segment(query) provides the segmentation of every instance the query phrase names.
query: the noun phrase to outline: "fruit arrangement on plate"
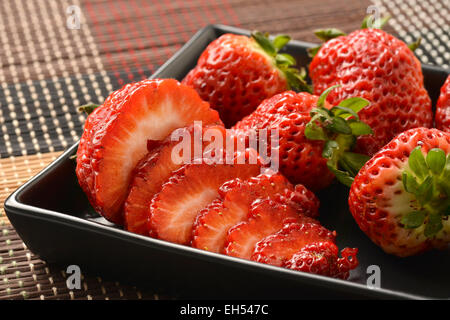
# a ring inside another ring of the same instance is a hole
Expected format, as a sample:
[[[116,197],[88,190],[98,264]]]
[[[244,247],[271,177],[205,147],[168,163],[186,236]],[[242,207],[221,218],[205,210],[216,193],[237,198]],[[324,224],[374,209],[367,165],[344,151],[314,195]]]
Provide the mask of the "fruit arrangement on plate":
[[[418,254],[432,248],[447,248],[450,238],[450,76],[443,86],[434,117],[431,100],[424,86],[421,65],[413,52],[418,43],[409,45],[381,30],[381,22],[375,21],[379,28],[368,28],[367,18],[361,28],[347,35],[338,29],[319,30],[315,33],[323,42],[321,46],[312,49],[308,73],[312,83],[308,85],[305,69],[282,49],[290,40],[290,36],[280,35],[273,38],[255,31],[251,36],[225,34],[209,44],[194,67],[181,82],[174,79],[152,79],[129,84],[111,94],[102,105],[83,109],[89,113],[78,149],[76,173],[80,184],[94,209],[105,218],[131,232],[213,252],[296,270],[345,279],[358,264],[357,248],[338,249],[336,242],[337,233],[320,224],[318,191],[324,190],[336,181],[349,187],[348,206],[356,222],[372,241],[388,253],[402,257]]]

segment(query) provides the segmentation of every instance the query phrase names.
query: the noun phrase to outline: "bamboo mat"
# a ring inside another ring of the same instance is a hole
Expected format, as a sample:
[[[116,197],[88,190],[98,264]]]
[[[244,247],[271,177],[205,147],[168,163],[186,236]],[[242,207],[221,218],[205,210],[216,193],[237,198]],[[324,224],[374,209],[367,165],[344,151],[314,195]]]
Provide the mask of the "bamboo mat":
[[[117,282],[118,279],[104,279],[98,274],[83,275],[81,290],[67,290],[65,272],[61,267],[48,265],[28,250],[5,216],[3,202],[8,195],[56,158],[61,152],[77,140],[81,134],[85,116],[77,112],[77,106],[90,102],[101,103],[110,92],[129,82],[147,78],[200,28],[213,22],[277,33],[287,33],[299,40],[315,41],[312,31],[317,28],[333,26],[348,32],[358,28],[368,6],[374,4],[384,13],[389,13],[394,17],[386,29],[409,42],[422,35],[424,45],[416,52],[423,62],[449,67],[450,56],[449,43],[449,2],[430,0],[376,0],[268,1],[234,0],[218,1],[196,0],[187,1],[179,0],[146,1],[142,0],[119,1],[105,0],[90,1],[76,0],[1,0],[0,8],[0,143],[0,299],[166,299],[170,297]],[[69,6],[80,7],[80,29],[70,29],[66,27]]]

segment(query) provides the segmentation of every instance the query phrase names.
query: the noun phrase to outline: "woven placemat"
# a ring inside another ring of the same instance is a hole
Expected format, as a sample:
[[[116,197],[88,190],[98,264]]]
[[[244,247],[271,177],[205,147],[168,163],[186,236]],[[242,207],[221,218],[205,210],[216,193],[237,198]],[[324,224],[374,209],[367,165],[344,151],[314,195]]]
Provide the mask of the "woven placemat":
[[[77,106],[90,102],[101,103],[109,93],[126,83],[147,78],[194,34],[200,28],[212,23],[220,23],[276,33],[287,33],[299,40],[315,41],[312,31],[318,28],[334,26],[349,32],[359,27],[369,5],[377,5],[382,13],[390,13],[393,17],[386,29],[409,43],[421,35],[424,44],[415,52],[423,62],[449,67],[449,0],[349,0],[297,1],[283,0],[275,1],[230,0],[220,1],[198,0],[117,0],[86,1],[82,0],[1,0],[0,8],[0,149],[0,299],[169,299],[147,289],[136,288],[95,274],[84,275],[81,290],[67,290],[65,272],[61,267],[47,264],[28,250],[7,219],[3,209],[3,201],[9,194],[52,161],[81,135],[85,116],[77,112]],[[70,29],[66,25],[78,7],[80,29]]]
[[[45,167],[58,156],[60,152],[53,153],[39,154],[30,156],[14,157],[0,160],[0,210],[0,299],[18,299],[39,299],[43,300],[54,299],[156,299],[167,298],[166,296],[159,296],[158,294],[140,290],[135,287],[121,284],[117,281],[106,280],[97,275],[81,276],[81,290],[69,290],[66,284],[67,276],[64,270],[57,266],[48,265],[31,252],[27,248],[7,219],[3,207],[4,200],[11,192]]]

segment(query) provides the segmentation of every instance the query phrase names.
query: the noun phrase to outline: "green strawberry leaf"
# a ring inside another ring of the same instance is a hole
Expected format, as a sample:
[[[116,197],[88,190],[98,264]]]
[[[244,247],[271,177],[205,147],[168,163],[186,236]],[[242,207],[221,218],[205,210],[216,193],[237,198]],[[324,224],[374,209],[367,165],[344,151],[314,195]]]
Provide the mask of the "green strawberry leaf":
[[[348,187],[352,187],[351,186],[354,180],[354,178],[349,175],[348,172],[342,171],[337,169],[335,165],[330,161],[327,162],[328,169],[336,176],[337,180]]]
[[[287,35],[278,35],[274,38],[273,42],[273,46],[277,49],[275,50],[278,51],[284,47],[291,39],[291,37]]]
[[[433,181],[434,179],[430,176],[428,176],[419,186],[416,193],[416,196],[418,200],[421,204],[424,204],[430,201],[433,195]]]
[[[311,117],[315,119],[313,120],[331,120],[332,116],[330,111],[328,109],[321,107],[319,108],[313,108],[310,113]]]
[[[338,117],[333,117],[330,123],[326,125],[326,128],[333,132],[343,134],[350,134],[352,133],[352,129],[350,127],[347,123],[345,119]]]
[[[409,166],[413,172],[415,174],[421,179],[425,178],[428,172],[428,168],[420,146],[418,146],[410,154],[408,162]]]
[[[314,34],[321,40],[326,42],[327,41],[335,38],[340,36],[344,36],[347,34],[342,31],[338,29],[334,28],[331,28],[327,29],[319,29],[314,31]]]
[[[307,49],[307,53],[310,58],[314,58],[317,54],[322,46],[320,46],[322,45],[310,48]]]
[[[314,121],[311,121],[306,125],[305,130],[305,135],[308,139],[313,140],[323,140],[323,141],[327,140],[327,136],[323,128],[317,125]]]
[[[369,156],[362,154],[347,151],[346,153],[345,151],[340,161],[345,161],[346,165],[350,168],[353,173],[354,177],[364,165],[370,158]]]
[[[305,92],[312,93],[312,88],[308,85],[304,79],[303,75],[299,72],[299,70],[292,68],[283,68],[283,64],[279,65],[279,66],[282,72],[284,72],[285,76],[286,76],[289,88],[298,92]]]
[[[413,52],[420,46],[422,39],[420,36],[416,41],[408,44],[408,46]]]
[[[421,211],[413,211],[402,217],[401,222],[404,226],[404,228],[411,229],[419,227],[422,225],[424,221],[426,216],[425,212]]]
[[[332,86],[323,91],[321,95],[319,97],[317,101],[317,107],[323,107],[326,99],[329,93],[336,88],[340,87],[340,85],[335,85],[333,86]]]
[[[333,157],[335,153],[335,151],[339,149],[339,145],[336,141],[332,140],[328,140],[325,144],[322,151],[322,157],[328,159],[333,159]]]
[[[336,116],[338,116],[344,119],[347,119],[353,116],[354,117],[359,120],[359,117],[357,113],[356,113],[352,110],[348,108],[337,105],[329,110]]]
[[[426,237],[430,238],[436,235],[443,227],[442,220],[442,216],[438,214],[429,214],[428,220],[425,227],[424,233]]]
[[[276,61],[277,65],[282,64],[283,64],[287,66],[292,66],[296,64],[296,60],[290,55],[286,53],[280,53],[275,56]]]
[[[271,56],[275,56],[277,52],[277,50],[273,43],[269,40],[269,38],[260,32],[259,31],[255,31],[251,33],[251,37],[258,43],[265,52]]]
[[[339,103],[339,106],[353,110],[356,114],[365,107],[369,105],[370,103],[371,102],[363,98],[357,97],[353,97],[344,100]]]
[[[352,133],[354,136],[358,136],[371,134],[374,132],[373,131],[370,126],[365,123],[361,121],[349,121],[348,124],[352,131]]]
[[[446,162],[446,155],[445,153],[442,149],[438,148],[434,148],[430,150],[429,150],[426,158],[426,162],[428,166],[432,173],[436,175],[440,175],[442,172],[445,166]]]
[[[99,105],[95,104],[85,104],[87,105],[80,106],[77,111],[84,112],[88,115],[90,115],[95,109],[99,107]]]
[[[418,192],[419,185],[415,177],[411,174],[405,171],[404,171],[402,175],[402,178],[404,189],[408,192],[415,194]]]

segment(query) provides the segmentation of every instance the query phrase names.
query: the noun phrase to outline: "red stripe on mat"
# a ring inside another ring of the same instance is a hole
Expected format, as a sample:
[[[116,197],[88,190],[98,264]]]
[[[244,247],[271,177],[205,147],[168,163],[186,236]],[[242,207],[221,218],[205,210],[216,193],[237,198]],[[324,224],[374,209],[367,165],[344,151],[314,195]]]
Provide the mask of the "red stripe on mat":
[[[146,77],[145,70],[149,69],[153,72],[156,67],[162,64],[198,30],[206,25],[218,23],[233,25],[239,25],[238,16],[228,1],[218,1],[196,0],[187,2],[183,0],[144,1],[138,0],[125,1],[121,0],[116,1],[108,0],[101,3],[92,3],[88,1],[83,1],[88,22],[92,26],[92,33],[101,54],[106,71],[110,71],[121,85],[127,82],[134,81],[133,70],[138,72],[140,78]],[[127,73],[126,78],[122,76],[123,72]]]

